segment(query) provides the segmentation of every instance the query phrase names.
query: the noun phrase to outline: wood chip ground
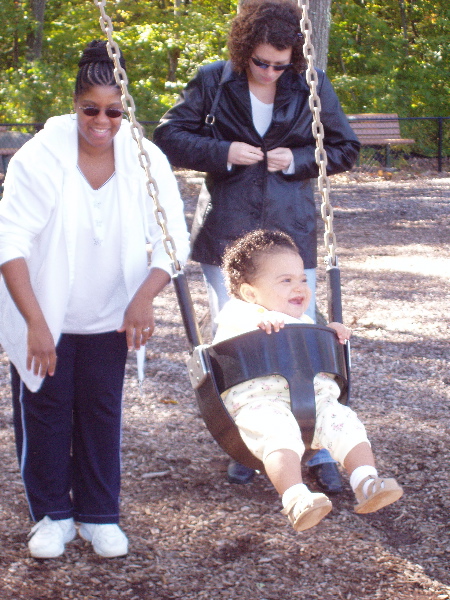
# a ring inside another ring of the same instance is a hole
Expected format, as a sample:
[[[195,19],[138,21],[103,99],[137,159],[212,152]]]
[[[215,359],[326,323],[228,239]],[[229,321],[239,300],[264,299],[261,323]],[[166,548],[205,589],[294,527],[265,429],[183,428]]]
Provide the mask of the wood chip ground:
[[[156,301],[157,330],[147,349],[146,377],[141,390],[136,379],[135,356],[128,358],[124,399],[122,524],[130,540],[130,555],[119,559],[100,559],[81,538],[67,545],[65,556],[44,562],[29,558],[26,544],[29,525],[26,501],[15,456],[7,356],[0,354],[0,439],[1,443],[0,544],[0,600],[378,600],[448,600],[450,596],[450,383],[449,360],[450,265],[450,180],[447,174],[390,174],[388,178],[353,173],[332,178],[331,196],[341,269],[345,322],[353,328],[353,406],[366,425],[377,458],[380,474],[396,476],[406,492],[400,501],[376,514],[361,516],[353,512],[354,499],[345,476],[345,492],[333,498],[333,511],[315,528],[297,535],[280,513],[280,500],[263,474],[246,486],[230,485],[225,477],[228,460],[209,434],[200,418],[185,366],[187,348],[173,290],[169,287]],[[177,172],[189,220],[192,215],[201,178],[198,173]],[[197,264],[186,267],[198,318],[207,314],[207,301]],[[319,306],[325,311],[324,267],[319,265]],[[315,487],[305,472],[305,481]]]

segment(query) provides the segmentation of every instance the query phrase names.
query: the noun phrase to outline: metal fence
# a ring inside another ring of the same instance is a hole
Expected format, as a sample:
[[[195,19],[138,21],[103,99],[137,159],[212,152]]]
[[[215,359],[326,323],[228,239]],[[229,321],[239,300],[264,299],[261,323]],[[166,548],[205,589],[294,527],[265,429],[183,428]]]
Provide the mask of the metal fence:
[[[421,168],[440,172],[445,171],[450,171],[450,117],[399,117],[401,137],[413,139],[414,143],[407,146],[393,144],[388,148],[384,145],[378,145],[362,146],[359,160],[356,168],[363,170],[374,170],[386,166],[386,153],[389,149],[389,166],[396,169]],[[9,161],[13,154],[45,124],[42,123],[0,123],[0,183],[6,171]],[[158,121],[141,121],[147,137],[151,139]],[[367,116],[361,116],[367,121],[372,120]]]

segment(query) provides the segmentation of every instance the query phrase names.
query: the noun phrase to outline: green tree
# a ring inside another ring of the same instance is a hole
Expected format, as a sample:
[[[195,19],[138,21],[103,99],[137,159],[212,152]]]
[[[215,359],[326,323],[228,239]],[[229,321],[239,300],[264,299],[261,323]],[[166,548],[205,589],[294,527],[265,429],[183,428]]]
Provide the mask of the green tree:
[[[126,59],[133,94],[141,120],[156,120],[175,100],[179,92],[201,63],[223,58],[229,21],[237,3],[232,0],[194,0],[177,5],[175,12],[173,1],[121,0],[107,4],[107,11],[114,24],[115,37]],[[29,16],[25,2],[8,0],[0,15],[12,26],[0,40],[0,69],[2,76],[0,91],[4,121],[42,121],[52,115],[70,110],[73,87],[79,56],[88,41],[104,37],[98,22],[99,12],[93,2],[86,0],[57,1],[47,0],[43,33],[41,60],[29,60],[27,41],[35,26],[34,19],[31,26],[24,26]],[[11,48],[15,48],[16,60],[11,59]]]
[[[448,41],[450,34],[450,7],[446,1],[410,0],[348,0],[332,2],[332,21],[328,70],[347,112],[396,112],[403,116],[443,116],[448,112],[449,98],[450,55]]]
[[[331,4],[331,24],[327,70],[346,112],[396,112],[401,116],[448,116],[450,67],[450,7],[447,0],[334,0]],[[113,21],[115,36],[127,61],[131,91],[136,103],[138,117],[142,120],[157,120],[176,99],[179,92],[201,64],[226,57],[226,40],[230,20],[237,10],[237,0],[119,0],[108,2],[106,8]],[[52,115],[69,111],[79,55],[88,41],[104,37],[98,22],[99,11],[91,0],[3,0],[0,5],[2,28],[0,35],[0,98],[3,122],[42,121]],[[309,4],[314,28],[326,29],[313,23],[319,8],[326,17],[330,0],[318,0]],[[45,17],[40,38],[40,16],[33,8],[45,6]],[[327,41],[313,32],[313,40],[319,51]],[[418,138],[417,133],[405,130],[404,136]],[[36,37],[43,41],[35,47]]]

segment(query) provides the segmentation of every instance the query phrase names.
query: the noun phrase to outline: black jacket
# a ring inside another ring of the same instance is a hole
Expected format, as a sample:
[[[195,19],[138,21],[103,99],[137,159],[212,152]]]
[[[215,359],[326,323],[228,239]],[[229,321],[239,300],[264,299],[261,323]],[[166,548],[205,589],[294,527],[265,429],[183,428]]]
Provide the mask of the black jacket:
[[[201,191],[192,229],[192,258],[200,262],[219,265],[226,245],[244,233],[259,228],[278,229],[290,234],[298,245],[306,268],[315,268],[317,257],[316,214],[311,179],[318,176],[318,168],[315,161],[315,140],[312,133],[312,116],[308,101],[309,91],[305,74],[299,75],[289,70],[278,79],[272,122],[262,139],[253,124],[247,76],[232,71],[224,83],[212,128],[213,138],[204,122],[213,102],[221,77],[225,62],[217,62],[200,68],[195,78],[190,81],[175,106],[166,113],[155,131],[153,140],[163,151],[173,165],[208,173]],[[350,169],[358,157],[359,143],[348,123],[329,80],[323,72],[318,70],[318,93],[321,105],[321,118],[324,129],[324,145],[327,152],[328,174],[335,174]],[[227,170],[228,149],[232,141],[242,141],[267,151],[279,147],[289,147],[294,154],[295,174],[285,176],[282,172],[268,173],[266,160],[250,166],[233,166],[231,171]]]

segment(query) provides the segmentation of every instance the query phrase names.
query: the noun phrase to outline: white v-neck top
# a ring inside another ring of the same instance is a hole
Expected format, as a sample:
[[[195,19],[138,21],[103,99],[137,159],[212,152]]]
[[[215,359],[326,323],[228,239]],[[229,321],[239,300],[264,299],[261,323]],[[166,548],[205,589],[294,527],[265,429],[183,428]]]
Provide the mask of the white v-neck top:
[[[114,175],[95,191],[79,171],[83,193],[79,198],[77,214],[78,223],[73,225],[77,231],[76,244],[74,279],[62,330],[65,333],[101,333],[118,329],[122,323],[124,310],[129,302],[121,264],[121,230],[119,218],[119,205],[116,179]]]
[[[250,91],[250,95],[252,112],[252,117],[255,128],[261,137],[263,137],[269,128],[272,121],[274,103],[267,104],[261,101]],[[282,172],[287,175],[293,174],[295,171],[295,166],[293,158],[292,161],[288,168],[284,169]]]
[[[266,133],[271,123],[273,114],[273,103],[269,104],[264,103],[261,101],[250,91],[250,95],[252,111],[252,115],[253,121],[255,128],[261,137]]]

